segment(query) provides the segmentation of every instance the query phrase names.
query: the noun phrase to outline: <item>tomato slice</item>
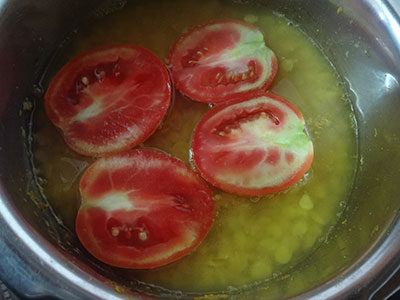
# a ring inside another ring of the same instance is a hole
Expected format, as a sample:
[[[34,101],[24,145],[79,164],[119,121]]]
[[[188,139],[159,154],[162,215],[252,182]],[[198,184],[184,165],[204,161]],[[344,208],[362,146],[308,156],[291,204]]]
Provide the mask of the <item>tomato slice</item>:
[[[54,125],[60,128],[69,147],[81,154],[91,156],[97,156],[129,149],[139,144],[149,137],[158,127],[167,111],[171,100],[171,86],[168,72],[160,59],[146,49],[131,45],[112,45],[86,52],[69,61],[59,72],[52,81],[45,95],[45,104],[47,115]]]
[[[193,100],[209,103],[219,103],[229,100],[234,96],[245,95],[258,90],[267,90],[277,72],[277,59],[274,53],[265,45],[263,35],[258,29],[251,25],[237,20],[222,20],[194,27],[184,34],[175,44],[169,53],[169,63],[176,88]]]
[[[302,115],[297,108],[284,99],[271,93],[262,93],[252,98],[240,98],[214,107],[202,118],[195,130],[192,145],[192,158],[195,165],[203,177],[213,185],[223,190],[233,193],[248,196],[255,196],[277,192],[287,188],[297,182],[310,167],[313,157],[313,144],[305,132],[305,123]]]
[[[212,224],[214,212],[214,204],[211,192],[208,186],[201,178],[182,162],[161,152],[150,150],[131,150],[131,151],[101,158],[89,167],[84,173],[80,182],[80,190],[82,201],[76,221],[76,228],[77,234],[84,247],[94,256],[107,264],[123,268],[141,269],[146,268],[153,268],[170,263],[188,254],[199,245],[208,232]]]

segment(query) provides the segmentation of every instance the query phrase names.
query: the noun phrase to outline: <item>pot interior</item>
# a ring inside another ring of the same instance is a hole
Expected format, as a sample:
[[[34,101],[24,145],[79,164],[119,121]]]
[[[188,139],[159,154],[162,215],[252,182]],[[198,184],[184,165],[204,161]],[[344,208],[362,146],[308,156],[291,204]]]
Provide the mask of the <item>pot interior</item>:
[[[100,45],[96,38],[80,47],[74,42],[92,30],[94,24],[123,15],[124,11],[153,10],[171,5],[165,1],[154,1],[151,5],[138,2],[110,1],[98,6],[96,1],[67,5],[59,1],[45,1],[33,4],[28,2],[7,3],[0,22],[0,52],[4,58],[0,63],[0,68],[7,76],[0,84],[2,99],[0,106],[1,125],[0,130],[1,170],[8,170],[0,173],[4,199],[16,207],[21,222],[42,238],[49,252],[81,276],[87,275],[104,287],[108,293],[119,296],[144,294],[153,297],[175,298],[184,296],[229,297],[240,299],[268,299],[289,298],[298,295],[307,299],[324,292],[327,297],[357,293],[373,282],[365,292],[372,292],[395,268],[394,263],[389,268],[381,257],[389,257],[396,263],[396,245],[388,243],[388,237],[397,232],[398,198],[400,191],[399,153],[400,149],[399,70],[399,42],[393,33],[388,21],[394,12],[382,1],[361,1],[354,3],[335,1],[222,1],[190,3],[191,8],[205,9],[209,2],[222,10],[232,9],[247,17],[254,11],[273,11],[277,17],[289,22],[308,37],[324,55],[340,78],[355,126],[353,172],[344,184],[349,186],[349,194],[344,197],[344,206],[330,230],[299,263],[281,273],[275,273],[268,280],[260,282],[250,288],[239,289],[234,287],[193,293],[170,289],[147,284],[141,275],[108,266],[97,261],[82,248],[73,231],[73,226],[63,216],[76,214],[79,203],[54,207],[45,187],[47,178],[42,174],[36,158],[42,140],[36,134],[42,123],[35,120],[44,114],[43,105],[45,90],[55,72],[69,57],[64,54]],[[103,39],[109,43],[132,42],[122,34]],[[79,174],[91,161],[82,161],[76,165]],[[56,140],[52,151],[57,152]],[[364,278],[363,283],[358,282],[358,278]],[[308,82],[312,89],[315,82]],[[52,140],[46,147],[53,147]]]

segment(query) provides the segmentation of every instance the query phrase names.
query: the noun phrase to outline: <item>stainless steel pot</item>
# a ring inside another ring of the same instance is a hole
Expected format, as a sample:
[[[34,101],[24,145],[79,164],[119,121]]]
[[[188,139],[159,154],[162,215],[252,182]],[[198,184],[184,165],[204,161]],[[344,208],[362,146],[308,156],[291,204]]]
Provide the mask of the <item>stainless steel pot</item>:
[[[300,272],[313,268],[320,270],[320,278],[286,294],[297,299],[369,299],[400,266],[400,84],[400,2],[396,0],[292,0],[270,1],[256,1],[270,7],[298,23],[304,31],[318,43],[346,82],[358,121],[360,160],[349,205],[343,217],[348,222],[339,222],[329,239],[307,261]],[[28,149],[31,141],[29,135],[31,114],[23,110],[23,102],[42,101],[43,91],[39,81],[53,54],[68,33],[75,29],[81,19],[124,6],[124,1],[106,1],[99,6],[98,1],[25,0],[13,1],[2,0],[0,4],[0,232],[0,278],[22,296],[67,299],[121,299],[129,296],[138,299],[151,292],[148,287],[124,280],[116,270],[100,265],[82,252],[76,239],[59,221],[43,201],[33,175]],[[235,299],[273,299],[281,297],[278,286],[285,286],[285,278],[278,278],[279,283],[237,295],[231,295]],[[167,294],[160,292],[166,297],[182,297],[182,294]]]

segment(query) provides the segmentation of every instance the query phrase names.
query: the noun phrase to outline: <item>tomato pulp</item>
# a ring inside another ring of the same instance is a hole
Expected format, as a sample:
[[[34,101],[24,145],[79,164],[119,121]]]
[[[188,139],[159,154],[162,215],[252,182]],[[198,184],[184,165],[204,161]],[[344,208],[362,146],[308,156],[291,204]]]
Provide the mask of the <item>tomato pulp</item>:
[[[242,97],[219,105],[213,108],[204,116],[195,130],[192,146],[194,163],[203,177],[213,185],[226,191],[241,195],[254,196],[277,192],[287,188],[297,182],[310,167],[313,157],[313,144],[304,131],[305,122],[300,111],[289,102],[282,98],[271,93],[260,93],[250,98]]]
[[[204,181],[182,162],[158,151],[148,150],[133,150],[128,152],[99,159],[86,170],[80,181],[80,189],[82,201],[76,221],[76,229],[79,239],[87,250],[98,259],[110,265],[119,267],[136,269],[153,268],[170,263],[186,255],[199,245],[208,232],[212,224],[214,213],[214,204],[210,190]]]
[[[184,34],[173,46],[169,55],[169,63],[176,88],[193,100],[209,103],[220,103],[239,95],[247,95],[255,91],[267,89],[275,76],[277,71],[277,59],[274,53],[265,45],[263,35],[258,29],[244,22],[236,20],[216,21],[194,27]]]
[[[171,95],[171,86],[168,72],[159,58],[146,49],[131,45],[113,45],[86,52],[69,61],[53,79],[45,95],[46,113],[54,125],[60,128],[69,147],[81,154],[92,156],[97,156],[129,149],[139,144],[149,137],[157,128],[163,119],[169,107]]]

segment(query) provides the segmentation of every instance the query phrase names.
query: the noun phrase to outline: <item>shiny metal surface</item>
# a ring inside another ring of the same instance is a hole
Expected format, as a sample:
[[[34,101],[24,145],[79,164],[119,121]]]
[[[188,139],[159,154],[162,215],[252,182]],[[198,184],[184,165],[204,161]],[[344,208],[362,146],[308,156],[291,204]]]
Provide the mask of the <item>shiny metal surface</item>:
[[[347,223],[339,224],[329,242],[320,247],[304,270],[320,263],[340,240],[348,240],[346,258],[339,256],[333,270],[321,270],[321,279],[287,296],[298,299],[369,299],[400,266],[400,220],[398,216],[400,207],[400,98],[400,2],[396,0],[333,0],[329,1],[293,0],[282,1],[255,1],[272,8],[298,23],[305,32],[318,43],[346,82],[350,98],[354,106],[359,126],[360,161],[349,206],[346,213]],[[134,299],[145,298],[135,293],[119,288],[119,284],[136,290],[136,284],[124,281],[115,270],[99,264],[82,251],[75,237],[64,228],[43,201],[36,185],[27,151],[30,114],[21,110],[22,101],[40,99],[44,90],[37,84],[54,51],[59,47],[65,36],[79,24],[79,20],[88,16],[98,5],[98,1],[22,1],[0,1],[0,74],[5,74],[0,82],[0,278],[22,296],[35,298],[52,296],[61,299],[123,299],[128,296]],[[237,297],[245,299],[264,299],[261,289]],[[108,10],[108,6],[120,8],[122,1],[112,1],[103,5],[102,10]],[[280,297],[271,293],[270,298]]]
[[[16,296],[0,281],[0,300],[18,300]]]

